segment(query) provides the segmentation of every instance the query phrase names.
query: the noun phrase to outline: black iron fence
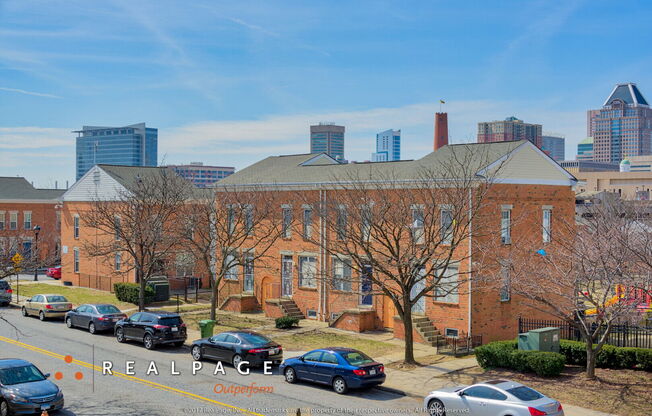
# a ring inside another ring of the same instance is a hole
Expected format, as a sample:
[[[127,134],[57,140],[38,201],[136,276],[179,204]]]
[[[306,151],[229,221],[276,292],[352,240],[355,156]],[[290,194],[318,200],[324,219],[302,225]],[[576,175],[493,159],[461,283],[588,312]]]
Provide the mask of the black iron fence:
[[[468,335],[464,333],[457,337],[439,337],[436,342],[435,345],[437,349],[437,354],[451,354],[455,356],[468,354],[472,352],[475,347],[482,345],[482,335]]]
[[[606,343],[614,346],[652,349],[652,326],[638,326],[625,323],[612,325],[610,332],[607,337]],[[583,341],[581,334],[576,326],[565,321],[553,320],[542,320],[528,319],[519,317],[518,322],[518,332],[522,333],[537,329],[548,327],[556,327],[560,328],[560,335],[562,339],[579,341]],[[601,327],[598,334],[602,335],[606,331],[606,327]],[[593,331],[598,324],[593,323]]]

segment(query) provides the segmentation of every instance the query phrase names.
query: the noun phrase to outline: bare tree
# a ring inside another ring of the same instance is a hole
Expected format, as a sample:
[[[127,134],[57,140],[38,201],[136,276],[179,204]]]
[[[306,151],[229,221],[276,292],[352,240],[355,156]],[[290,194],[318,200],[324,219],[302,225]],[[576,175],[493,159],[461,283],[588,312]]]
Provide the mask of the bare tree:
[[[230,186],[219,186],[214,188],[197,191],[192,199],[183,209],[178,230],[181,245],[197,259],[208,274],[211,287],[211,307],[210,318],[215,320],[219,301],[220,289],[225,279],[237,279],[238,274],[237,270],[241,268],[247,273],[253,273],[254,263],[258,267],[266,262],[258,262],[266,257],[269,250],[282,233],[278,214],[279,210],[275,191],[249,187],[241,188]]]
[[[117,255],[121,263],[121,273],[133,270],[140,286],[139,301],[139,311],[145,308],[145,293],[146,285],[152,277],[162,272],[163,267],[170,259],[178,245],[176,226],[179,216],[194,187],[187,181],[179,177],[171,170],[161,168],[144,170],[125,189],[118,191],[117,197],[107,201],[101,194],[95,197],[88,211],[81,213],[81,219],[85,225],[98,232],[97,238],[84,240],[83,248],[90,257],[98,257],[101,261],[113,265]]]
[[[376,164],[370,164],[368,173],[363,169],[333,179],[333,185],[321,193],[319,199],[306,193],[299,193],[306,204],[312,206],[321,220],[322,230],[309,236],[311,241],[322,248],[334,261],[330,276],[323,277],[332,288],[360,293],[383,295],[392,302],[404,326],[405,346],[404,363],[415,364],[413,349],[413,313],[423,298],[456,296],[473,274],[468,265],[469,253],[468,239],[483,234],[482,220],[477,222],[500,166],[482,176],[478,174],[479,168],[489,165],[489,160],[480,148],[476,153],[457,152],[451,146],[449,158],[443,162],[438,160],[435,167],[424,164],[407,178],[398,172],[377,170]],[[361,282],[365,279],[372,284],[362,289]],[[350,276],[343,276],[342,268],[351,271]]]
[[[593,205],[577,222],[558,217],[550,231],[550,244],[542,245],[540,233],[533,233],[512,244],[510,254],[497,260],[501,266],[502,273],[497,280],[503,283],[507,272],[512,291],[528,299],[531,307],[562,319],[577,329],[586,343],[587,361],[587,378],[595,378],[596,357],[606,342],[615,324],[640,318],[637,310],[643,298],[629,297],[630,292],[642,288],[651,288],[650,274],[642,271],[644,245],[635,246],[634,241],[642,242],[641,224],[626,214],[624,205],[620,202]],[[539,221],[537,229],[541,230]]]

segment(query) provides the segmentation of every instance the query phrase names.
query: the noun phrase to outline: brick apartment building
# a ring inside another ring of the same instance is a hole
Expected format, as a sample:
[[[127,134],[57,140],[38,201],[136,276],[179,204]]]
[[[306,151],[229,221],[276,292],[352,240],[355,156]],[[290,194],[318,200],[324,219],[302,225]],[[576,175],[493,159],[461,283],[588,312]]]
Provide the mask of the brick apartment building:
[[[58,265],[60,242],[60,204],[59,199],[66,190],[50,189],[36,189],[24,177],[0,177],[0,250],[8,250],[22,253],[25,256],[31,257],[38,250],[39,260],[49,266]],[[34,227],[38,227],[38,243],[36,239],[36,231]]]
[[[402,196],[410,198],[410,184],[417,181],[418,169],[439,166],[454,154],[460,155],[487,154],[490,158],[477,167],[477,175],[502,163],[499,177],[491,189],[491,196],[481,215],[496,232],[486,237],[488,243],[496,243],[496,251],[507,250],[512,239],[504,239],[503,230],[506,226],[515,242],[521,236],[537,236],[541,245],[549,244],[542,235],[554,228],[558,221],[574,218],[574,178],[529,141],[481,144],[447,145],[418,160],[375,163],[343,164],[325,154],[309,154],[268,157],[222,180],[219,185],[278,190],[280,218],[295,218],[292,226],[269,250],[265,260],[246,270],[240,267],[224,280],[219,304],[222,309],[237,311],[263,310],[268,316],[276,317],[290,313],[298,313],[306,318],[327,321],[333,326],[358,331],[387,328],[393,329],[397,337],[402,337],[402,323],[397,317],[393,303],[384,295],[367,293],[361,280],[354,277],[346,262],[326,252],[305,235],[307,220],[314,233],[322,234],[320,220],[305,203],[311,198],[332,198],[335,192],[342,192],[342,178],[360,177],[379,178],[391,175],[402,182]],[[501,289],[469,282],[449,296],[422,298],[415,312],[421,320],[449,335],[469,333],[483,336],[484,342],[516,336],[517,315],[546,316],[528,307],[524,299],[509,294],[509,281]],[[85,229],[78,220],[98,192],[105,196],[126,187],[140,168],[96,166],[64,194],[62,241],[64,279],[79,285],[110,289],[114,281],[134,281],[133,272],[121,275],[111,268],[111,261],[102,262],[84,255],[81,242],[86,238],[94,238],[94,231]],[[452,273],[469,274],[475,262],[482,262],[481,241],[464,241],[456,255],[464,259]],[[510,221],[524,216],[535,218],[526,222]],[[336,279],[345,283],[335,286],[329,283]],[[425,340],[417,330],[414,339]]]

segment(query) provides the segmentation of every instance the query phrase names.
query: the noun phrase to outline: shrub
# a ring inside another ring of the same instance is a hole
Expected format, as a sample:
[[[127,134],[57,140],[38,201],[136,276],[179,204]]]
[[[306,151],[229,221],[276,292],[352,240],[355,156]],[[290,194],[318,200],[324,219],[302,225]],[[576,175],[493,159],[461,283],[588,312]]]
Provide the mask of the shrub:
[[[511,352],[517,349],[517,345],[516,341],[497,341],[479,347],[475,349],[476,358],[480,366],[484,368],[495,367],[511,368]]]
[[[560,353],[566,357],[566,364],[586,366],[586,344],[582,342],[577,341],[565,340],[560,340]]]
[[[525,355],[529,368],[539,376],[549,377],[554,376],[558,376],[564,368],[565,362],[565,356],[559,353],[551,352],[532,351]]]
[[[629,369],[634,368],[637,364],[637,348],[622,347],[620,348],[615,348],[615,362],[618,366],[618,368]]]
[[[520,372],[527,372],[532,370],[529,363],[529,356],[536,351],[515,350],[511,352],[511,368],[512,368]]]
[[[636,360],[639,367],[646,371],[652,371],[652,349],[647,349],[637,348],[636,351]]]
[[[114,289],[115,295],[118,300],[134,304],[139,304],[139,299],[140,285],[136,283],[114,283]],[[155,293],[153,288],[149,286],[146,286],[144,295],[145,299],[145,304],[151,303],[154,299]]]
[[[596,357],[596,367],[601,368],[610,368],[614,369],[621,368],[617,360],[616,348],[618,348],[611,345],[605,344],[601,348]]]
[[[299,319],[295,317],[285,316],[277,318],[276,317],[275,324],[276,328],[283,329],[288,329],[298,325],[299,321]]]

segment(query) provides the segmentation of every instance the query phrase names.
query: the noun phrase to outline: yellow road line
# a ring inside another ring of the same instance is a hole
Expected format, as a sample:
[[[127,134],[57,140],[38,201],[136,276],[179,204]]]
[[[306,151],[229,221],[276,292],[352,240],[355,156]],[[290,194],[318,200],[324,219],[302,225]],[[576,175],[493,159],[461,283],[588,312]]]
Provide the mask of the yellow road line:
[[[113,376],[148,386],[164,391],[173,393],[200,401],[221,406],[232,409],[239,412],[255,416],[264,416],[264,415],[250,411],[246,409],[231,405],[196,394],[140,378],[115,371],[113,371]],[[2,341],[25,349],[39,353],[58,359],[64,360],[65,355],[56,353],[48,350],[1,336],[0,341]],[[102,372],[102,367],[88,363],[73,358],[72,363],[95,371]]]

